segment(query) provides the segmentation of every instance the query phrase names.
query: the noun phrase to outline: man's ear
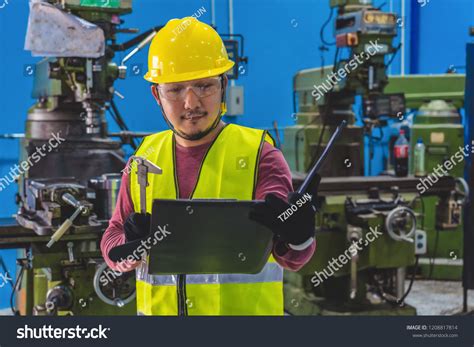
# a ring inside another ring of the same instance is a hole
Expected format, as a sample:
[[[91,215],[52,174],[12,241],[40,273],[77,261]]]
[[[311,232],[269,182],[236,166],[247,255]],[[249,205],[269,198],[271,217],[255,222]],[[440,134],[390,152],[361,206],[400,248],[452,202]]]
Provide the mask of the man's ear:
[[[223,74],[222,81],[222,87],[223,85],[222,92],[222,97],[225,102],[225,98],[228,84],[228,78],[226,74]]]
[[[159,94],[157,85],[156,84],[152,84],[151,87],[151,91],[153,96],[159,105],[161,106],[161,102]]]
[[[228,78],[226,74],[223,75],[224,83],[224,88],[226,89],[228,85]]]

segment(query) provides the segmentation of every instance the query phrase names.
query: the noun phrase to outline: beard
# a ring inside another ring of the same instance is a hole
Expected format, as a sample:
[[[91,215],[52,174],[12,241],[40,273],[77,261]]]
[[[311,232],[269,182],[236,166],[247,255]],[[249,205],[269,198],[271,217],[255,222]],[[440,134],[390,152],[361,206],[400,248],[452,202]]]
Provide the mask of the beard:
[[[213,123],[209,125],[206,129],[202,130],[197,130],[193,132],[189,133],[186,133],[182,131],[176,129],[176,134],[181,137],[187,140],[191,141],[195,141],[200,139],[204,137],[208,134],[216,127],[219,122],[221,116],[217,116]],[[181,116],[182,119],[191,119],[194,117],[207,116],[208,114],[207,112],[203,111],[194,111],[192,112],[188,112],[184,115]]]

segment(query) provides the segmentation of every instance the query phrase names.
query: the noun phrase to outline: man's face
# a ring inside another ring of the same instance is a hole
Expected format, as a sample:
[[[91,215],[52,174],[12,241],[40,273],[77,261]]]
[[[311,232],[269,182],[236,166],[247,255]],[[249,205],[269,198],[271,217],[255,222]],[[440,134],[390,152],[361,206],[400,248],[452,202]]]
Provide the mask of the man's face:
[[[184,82],[163,84],[156,86],[152,86],[152,92],[156,100],[162,107],[168,119],[178,132],[190,139],[194,138],[198,138],[200,134],[205,132],[212,127],[220,113],[222,90],[222,84],[221,79],[226,77],[214,77]],[[225,78],[224,85],[228,82]]]

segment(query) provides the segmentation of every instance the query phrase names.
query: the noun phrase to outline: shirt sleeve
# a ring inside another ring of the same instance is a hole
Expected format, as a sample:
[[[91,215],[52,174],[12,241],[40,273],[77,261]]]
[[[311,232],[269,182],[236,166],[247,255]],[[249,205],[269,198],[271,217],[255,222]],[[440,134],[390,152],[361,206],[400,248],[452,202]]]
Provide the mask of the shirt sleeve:
[[[107,228],[102,237],[100,245],[103,257],[109,267],[113,270],[124,272],[134,270],[140,263],[140,261],[130,262],[131,261],[113,262],[108,255],[111,249],[125,243],[125,235],[123,225],[130,214],[134,211],[129,189],[129,162],[123,171],[123,173],[119,193],[115,209],[111,219],[110,219],[108,228]]]
[[[287,200],[288,193],[293,191],[291,173],[281,151],[265,142],[262,151],[259,163],[256,191],[256,200],[263,200],[267,194],[272,193],[278,197]],[[316,249],[316,240],[310,246],[303,250],[299,251],[291,249],[281,242],[276,242],[273,246],[272,254],[277,262],[286,269],[293,271],[298,271],[310,260]]]
[[[138,266],[140,262],[132,262],[124,261],[120,263],[111,261],[108,255],[111,249],[125,243],[125,236],[123,228],[124,223],[130,214],[134,211],[129,188],[129,179],[128,164],[123,172],[121,184],[116,206],[108,227],[104,233],[100,245],[102,254],[106,262],[111,269],[124,272],[132,270]],[[267,194],[272,193],[281,198],[286,200],[288,193],[292,191],[291,174],[290,170],[281,152],[266,142],[263,147],[259,163],[259,170],[257,179],[256,194],[256,199],[263,200]],[[315,241],[307,248],[300,251],[290,249],[283,244],[278,242],[274,244],[272,253],[276,261],[283,267],[289,270],[296,271],[300,269],[311,259],[316,247]]]

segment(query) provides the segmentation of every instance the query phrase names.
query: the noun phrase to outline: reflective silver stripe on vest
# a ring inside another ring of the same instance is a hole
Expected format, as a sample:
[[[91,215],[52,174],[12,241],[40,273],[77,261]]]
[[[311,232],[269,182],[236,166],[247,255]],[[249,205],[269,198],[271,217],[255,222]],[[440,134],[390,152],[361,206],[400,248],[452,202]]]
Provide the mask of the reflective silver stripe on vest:
[[[256,274],[215,274],[193,275],[186,275],[186,284],[214,284],[237,283],[248,283],[271,282],[283,282],[283,269],[278,263],[273,262],[266,264],[260,273]],[[153,285],[176,285],[177,279],[177,275],[151,275],[147,274],[148,267],[146,263],[137,268],[137,279]]]
[[[186,275],[186,284],[211,284],[240,283],[248,283],[271,282],[281,282],[283,279],[283,270],[278,263],[267,263],[261,272],[257,274],[219,274],[197,275]]]
[[[141,265],[136,268],[136,279],[154,285],[177,285],[177,275],[152,275],[148,274],[148,265],[144,260]]]

